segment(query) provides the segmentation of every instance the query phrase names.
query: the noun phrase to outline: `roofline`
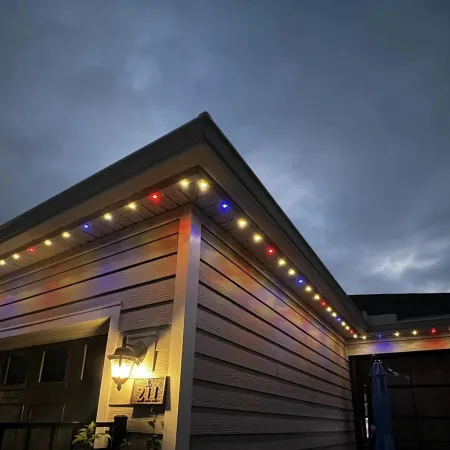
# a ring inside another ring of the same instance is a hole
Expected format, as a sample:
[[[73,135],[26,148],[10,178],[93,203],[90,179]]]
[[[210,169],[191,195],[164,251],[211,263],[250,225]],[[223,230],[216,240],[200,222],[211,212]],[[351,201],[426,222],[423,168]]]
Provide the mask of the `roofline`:
[[[360,327],[368,329],[368,325],[363,318],[361,313],[300,233],[238,152],[215,123],[207,112],[203,112],[198,117],[75,185],[21,215],[0,227],[0,245],[13,238],[19,238],[20,234],[27,232],[51,219],[64,213],[140,175],[176,156],[180,155],[188,149],[206,145],[220,161],[227,174],[226,180],[233,179],[252,201],[264,214],[282,238],[288,241],[295,251],[302,256],[309,269],[308,272],[313,273],[324,282],[345,307],[346,311]]]

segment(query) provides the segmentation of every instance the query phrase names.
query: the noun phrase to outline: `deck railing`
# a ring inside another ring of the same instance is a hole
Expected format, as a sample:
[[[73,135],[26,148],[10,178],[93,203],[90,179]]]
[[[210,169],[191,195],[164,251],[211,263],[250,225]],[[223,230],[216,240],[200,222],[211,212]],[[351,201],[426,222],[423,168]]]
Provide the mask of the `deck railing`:
[[[71,436],[87,424],[78,422],[0,422],[0,450],[3,450],[3,443],[6,430],[25,430],[25,434],[19,448],[26,450],[30,450],[30,442],[33,430],[45,430],[49,431],[49,436],[44,441],[48,441],[47,445],[39,448],[39,450],[60,450],[60,446],[56,448],[56,440],[57,432],[61,430],[70,431]],[[114,416],[114,422],[96,422],[96,429],[101,428],[106,429],[111,437],[111,440],[108,440],[108,449],[113,450],[120,450],[122,445],[125,441],[127,425],[127,416]],[[13,447],[6,450],[15,450]],[[66,450],[73,448],[69,446]]]

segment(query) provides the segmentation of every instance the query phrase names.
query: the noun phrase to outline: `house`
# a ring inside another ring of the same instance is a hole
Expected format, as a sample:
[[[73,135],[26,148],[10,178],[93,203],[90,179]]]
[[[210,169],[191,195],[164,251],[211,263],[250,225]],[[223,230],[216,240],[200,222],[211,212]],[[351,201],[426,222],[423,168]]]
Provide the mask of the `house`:
[[[372,331],[369,317],[361,313],[206,112],[192,121],[0,227],[0,355],[1,361],[0,422],[48,422],[89,421],[108,422],[120,414],[128,417],[127,430],[134,449],[144,449],[150,421],[156,420],[156,432],[163,435],[163,450],[263,450],[286,449],[355,449],[364,425],[353,417],[353,403],[359,409],[358,396],[352,398],[349,355],[369,356],[380,342]],[[30,433],[31,448],[44,448],[53,437],[57,448],[67,448],[70,435],[41,429]],[[6,429],[2,449],[21,448],[21,431]],[[414,335],[404,337],[401,350],[422,341]],[[432,335],[429,339],[442,346],[443,338]],[[393,343],[398,338],[392,335],[381,341]]]

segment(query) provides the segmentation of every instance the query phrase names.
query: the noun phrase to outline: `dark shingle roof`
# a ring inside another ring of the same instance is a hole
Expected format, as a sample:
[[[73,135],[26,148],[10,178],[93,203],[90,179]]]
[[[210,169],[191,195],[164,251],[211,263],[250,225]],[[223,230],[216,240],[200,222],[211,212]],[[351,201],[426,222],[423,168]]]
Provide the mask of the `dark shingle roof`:
[[[450,315],[450,293],[424,293],[422,294],[381,294],[359,295],[350,295],[350,297],[356,305],[361,311],[365,311],[370,315],[396,314],[399,320],[422,317],[446,315]]]

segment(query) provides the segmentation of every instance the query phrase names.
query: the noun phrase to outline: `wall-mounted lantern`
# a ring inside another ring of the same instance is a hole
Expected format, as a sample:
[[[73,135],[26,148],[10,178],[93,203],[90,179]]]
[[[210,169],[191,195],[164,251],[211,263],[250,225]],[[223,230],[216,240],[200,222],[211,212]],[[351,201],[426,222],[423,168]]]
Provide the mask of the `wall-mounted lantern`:
[[[126,336],[123,336],[122,346],[116,349],[113,355],[108,355],[108,359],[110,360],[112,377],[117,386],[117,390],[120,391],[122,386],[129,378],[134,365],[139,365],[144,360],[147,350],[147,348],[143,342],[139,340],[135,345],[128,344],[128,340]]]

